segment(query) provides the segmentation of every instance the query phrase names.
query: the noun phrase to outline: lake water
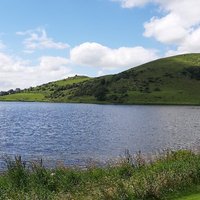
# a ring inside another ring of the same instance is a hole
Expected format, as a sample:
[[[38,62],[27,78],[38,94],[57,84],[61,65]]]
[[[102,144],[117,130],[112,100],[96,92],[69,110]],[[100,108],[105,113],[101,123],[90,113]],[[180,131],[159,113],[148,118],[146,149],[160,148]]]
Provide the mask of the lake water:
[[[200,107],[190,106],[151,106],[107,105],[73,104],[31,103],[20,103],[0,102],[0,155],[20,155],[27,159],[44,157],[43,158],[51,160],[64,160],[66,164],[78,164],[89,159],[97,159],[101,161],[119,156],[124,155],[125,149],[129,149],[132,154],[140,150],[143,152],[156,152],[157,150],[171,148],[183,148],[193,146],[198,146],[200,141]]]

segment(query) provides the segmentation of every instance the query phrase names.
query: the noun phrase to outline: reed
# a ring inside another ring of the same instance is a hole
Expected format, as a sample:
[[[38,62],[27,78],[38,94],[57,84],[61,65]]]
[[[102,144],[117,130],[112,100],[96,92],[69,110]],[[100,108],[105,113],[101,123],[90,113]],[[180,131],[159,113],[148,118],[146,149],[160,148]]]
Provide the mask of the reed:
[[[153,199],[157,200],[168,199],[175,199],[175,196],[180,196],[190,191],[199,191],[200,185],[200,153],[187,150],[181,150],[177,151],[168,151],[159,155],[150,157],[143,156],[140,151],[137,155],[132,156],[127,150],[125,156],[125,157],[115,164],[109,164],[103,167],[93,166],[87,167],[87,169],[69,168],[62,166],[51,169],[44,167],[42,159],[38,162],[24,162],[20,156],[5,159],[5,163],[8,169],[0,176],[0,199],[21,199],[19,200],[28,199],[48,200],[55,199],[61,200],[64,199],[84,199],[127,200],[142,200]]]

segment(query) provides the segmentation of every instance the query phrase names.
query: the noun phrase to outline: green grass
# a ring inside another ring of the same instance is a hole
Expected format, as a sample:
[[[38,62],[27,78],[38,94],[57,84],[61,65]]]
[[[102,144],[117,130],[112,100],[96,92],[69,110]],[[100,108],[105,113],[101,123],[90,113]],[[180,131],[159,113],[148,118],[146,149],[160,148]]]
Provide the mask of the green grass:
[[[176,200],[200,200],[200,194],[191,194],[193,195],[188,195],[188,196],[175,199]]]
[[[140,153],[133,157],[127,153],[126,158],[115,164],[102,167],[98,167],[90,164],[86,169],[72,168],[67,168],[63,166],[57,167],[53,169],[48,169],[43,166],[42,162],[24,162],[21,157],[17,157],[14,159],[6,159],[7,169],[0,177],[0,199],[21,200],[33,199],[48,200],[53,199],[62,200],[66,199],[81,200],[151,200],[190,200],[199,198],[200,190],[200,154],[185,150],[174,152],[166,152],[165,154],[152,158],[147,161]]]
[[[4,96],[0,97],[0,100],[5,101],[37,101],[35,102],[39,101],[41,102],[43,101],[47,101],[47,99],[46,99],[44,94],[40,93],[32,93],[28,92],[24,92],[22,93],[18,93]]]
[[[77,76],[45,84],[24,90],[22,96],[28,93],[36,93],[43,94],[45,97],[38,98],[38,101],[43,100],[53,102],[69,102],[104,103],[129,104],[161,104],[196,105],[200,105],[200,54],[188,54],[160,59],[128,70],[117,74],[94,78],[90,78],[85,76]],[[8,95],[7,97],[0,97],[0,100],[8,100],[10,99],[18,101],[17,97]],[[34,101],[34,94],[33,99],[27,98]],[[25,101],[28,99],[24,97]]]
[[[91,78],[83,76],[79,76],[75,78],[70,78],[62,80],[56,81],[53,83],[59,86],[64,86],[73,84],[78,83],[85,81],[92,79]]]
[[[49,95],[57,90],[58,90],[63,87],[68,86],[75,84],[77,84],[88,80],[92,78],[90,78],[85,76],[74,76],[76,77],[72,77],[65,79],[41,85],[42,86],[33,87],[23,90],[19,93],[2,96],[0,96],[0,101],[36,101],[41,102],[45,101],[46,102],[53,101],[57,101],[56,99],[54,100],[49,98]],[[66,100],[60,98],[61,100],[59,101],[64,101]]]

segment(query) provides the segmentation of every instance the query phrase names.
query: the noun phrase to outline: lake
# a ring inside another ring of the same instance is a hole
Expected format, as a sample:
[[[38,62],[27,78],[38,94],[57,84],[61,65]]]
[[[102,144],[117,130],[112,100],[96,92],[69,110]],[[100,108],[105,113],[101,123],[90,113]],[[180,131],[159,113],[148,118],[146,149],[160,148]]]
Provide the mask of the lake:
[[[129,149],[132,154],[140,150],[143,152],[155,152],[159,150],[170,148],[176,149],[181,148],[186,148],[192,146],[198,146],[200,141],[200,107],[192,106],[147,106],[125,105],[102,105],[80,104],[39,103],[32,103],[0,102],[0,155],[20,155],[26,159],[41,158],[54,161],[61,160],[70,165],[83,163],[87,160],[92,159],[103,161],[124,155],[125,149]]]

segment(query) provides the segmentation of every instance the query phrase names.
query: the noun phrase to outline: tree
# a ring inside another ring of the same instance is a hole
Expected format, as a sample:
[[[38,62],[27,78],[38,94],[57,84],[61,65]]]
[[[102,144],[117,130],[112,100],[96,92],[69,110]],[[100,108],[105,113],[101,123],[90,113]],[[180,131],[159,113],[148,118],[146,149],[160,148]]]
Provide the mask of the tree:
[[[107,88],[104,86],[100,85],[100,87],[99,85],[94,94],[95,98],[99,101],[105,101],[106,99]]]

